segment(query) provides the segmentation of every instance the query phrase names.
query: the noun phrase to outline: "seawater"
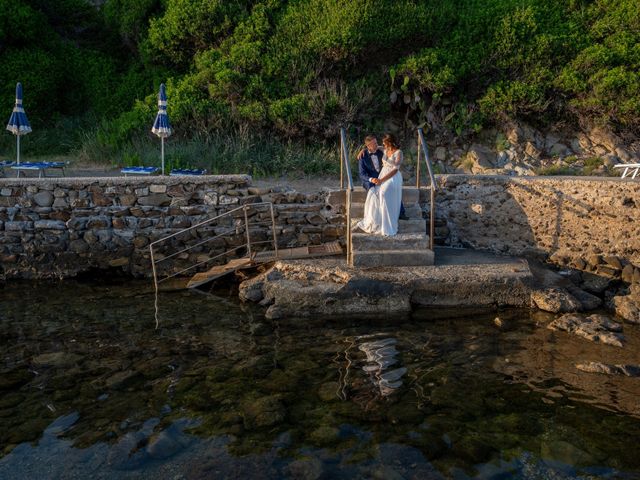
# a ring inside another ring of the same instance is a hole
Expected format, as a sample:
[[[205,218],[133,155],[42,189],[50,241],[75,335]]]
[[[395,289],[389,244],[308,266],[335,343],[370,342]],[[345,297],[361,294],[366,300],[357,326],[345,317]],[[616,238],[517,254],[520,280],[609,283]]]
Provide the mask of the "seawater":
[[[176,292],[160,294],[157,318],[149,282],[96,282],[67,281],[52,283],[9,283],[0,288],[0,479],[69,478],[275,479],[279,478],[482,479],[531,478],[640,478],[640,379],[583,373],[574,367],[579,361],[638,362],[640,327],[625,325],[626,346],[622,349],[599,345],[544,328],[553,316],[522,310],[484,313],[424,309],[405,316],[384,317],[294,318],[276,321],[265,320],[262,309],[241,304],[231,295]]]

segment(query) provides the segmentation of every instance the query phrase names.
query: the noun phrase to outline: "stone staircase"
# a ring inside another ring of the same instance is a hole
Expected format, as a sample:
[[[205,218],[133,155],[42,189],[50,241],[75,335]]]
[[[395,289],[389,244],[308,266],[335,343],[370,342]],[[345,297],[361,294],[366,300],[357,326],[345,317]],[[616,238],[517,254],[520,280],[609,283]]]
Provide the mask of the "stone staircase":
[[[434,251],[429,249],[428,225],[422,215],[422,211],[419,205],[420,195],[426,192],[428,197],[428,188],[419,189],[414,187],[403,187],[403,202],[408,220],[399,220],[398,233],[395,237],[386,237],[364,233],[357,231],[352,231],[351,237],[353,266],[367,267],[386,266],[421,266],[434,264]],[[352,194],[352,202],[351,215],[353,228],[362,219],[366,197],[366,190],[357,187]],[[329,194],[327,202],[334,209],[338,209],[346,214],[346,198],[345,191],[334,191]]]

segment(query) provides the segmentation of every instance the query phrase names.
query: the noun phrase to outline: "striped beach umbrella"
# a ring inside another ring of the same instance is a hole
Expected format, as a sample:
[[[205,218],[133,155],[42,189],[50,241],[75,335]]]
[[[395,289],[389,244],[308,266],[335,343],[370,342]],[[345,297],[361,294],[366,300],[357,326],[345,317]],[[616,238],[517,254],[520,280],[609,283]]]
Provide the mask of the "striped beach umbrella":
[[[161,83],[158,98],[158,111],[151,131],[156,135],[161,138],[161,164],[162,174],[164,175],[165,171],[164,164],[164,140],[171,135],[172,131],[167,112],[167,99],[165,85]]]
[[[17,144],[17,164],[20,164],[20,137],[29,133],[32,131],[30,124],[28,120],[22,104],[22,87],[21,83],[17,83],[16,88],[16,92],[15,105],[6,128],[8,130],[16,136]]]

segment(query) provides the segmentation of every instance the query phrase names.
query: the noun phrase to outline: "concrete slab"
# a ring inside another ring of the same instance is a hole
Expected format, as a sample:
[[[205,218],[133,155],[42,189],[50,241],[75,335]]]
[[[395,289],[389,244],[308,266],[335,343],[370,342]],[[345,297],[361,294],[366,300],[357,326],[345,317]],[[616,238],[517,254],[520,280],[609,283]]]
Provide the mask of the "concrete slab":
[[[413,219],[418,220],[422,219],[422,211],[418,204],[412,205],[405,205],[405,214],[409,219]],[[352,217],[360,217],[360,218],[364,216],[364,203],[352,203],[352,207],[351,212]]]
[[[373,235],[365,233],[361,233],[353,232],[352,237],[353,250],[373,250],[377,251],[386,250],[424,250],[429,249],[429,240],[427,235],[423,233],[408,233],[398,234],[392,237],[387,237],[379,235]]]
[[[353,251],[353,263],[355,267],[372,267],[377,268],[383,266],[399,267],[406,266],[422,266],[433,265],[434,259],[434,255],[433,251],[426,249],[403,249],[399,250],[361,251]]]
[[[265,273],[261,278],[252,280],[252,289],[259,283],[264,297],[273,302],[266,315],[273,318],[283,316],[336,315],[348,313],[358,313],[369,314],[408,311],[414,306],[487,307],[530,307],[533,278],[527,260],[511,257],[503,257],[468,250],[438,249],[436,253],[436,266],[393,266],[349,267],[344,258],[321,259],[312,261],[297,261],[277,262],[271,271]],[[300,277],[306,279],[302,285],[299,281]]]

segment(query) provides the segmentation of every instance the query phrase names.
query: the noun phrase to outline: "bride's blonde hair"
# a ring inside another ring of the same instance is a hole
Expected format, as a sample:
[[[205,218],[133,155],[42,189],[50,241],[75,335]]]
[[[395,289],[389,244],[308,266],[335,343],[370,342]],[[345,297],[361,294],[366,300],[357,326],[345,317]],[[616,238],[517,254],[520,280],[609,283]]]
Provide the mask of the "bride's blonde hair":
[[[393,134],[389,133],[386,133],[382,139],[383,145],[388,144],[397,149],[401,148],[400,147],[396,138]]]

